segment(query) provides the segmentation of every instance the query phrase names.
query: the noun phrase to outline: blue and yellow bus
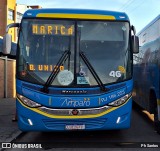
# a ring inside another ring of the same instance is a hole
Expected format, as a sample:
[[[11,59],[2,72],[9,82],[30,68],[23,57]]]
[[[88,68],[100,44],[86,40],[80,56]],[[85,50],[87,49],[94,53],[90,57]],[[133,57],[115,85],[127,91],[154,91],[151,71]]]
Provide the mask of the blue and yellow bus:
[[[159,77],[160,69],[160,35],[159,31],[160,27],[160,15],[159,15],[138,33],[140,49],[139,53],[136,55],[134,55],[134,84],[134,97],[133,97],[135,102],[143,108],[152,114],[154,114],[154,121],[155,129],[160,135],[160,75]]]
[[[50,131],[85,130],[95,130],[118,129],[130,128],[130,120],[132,104],[132,97],[131,93],[133,85],[132,76],[133,52],[138,51],[137,46],[138,40],[135,34],[135,27],[130,25],[129,17],[125,13],[99,10],[67,9],[38,9],[36,10],[30,10],[26,11],[20,24],[16,23],[8,25],[6,29],[8,33],[9,28],[15,27],[19,27],[19,34],[16,58],[17,62],[16,71],[17,111],[19,128],[23,131]],[[11,37],[6,33],[5,42],[4,53],[9,53],[10,49],[9,42]]]

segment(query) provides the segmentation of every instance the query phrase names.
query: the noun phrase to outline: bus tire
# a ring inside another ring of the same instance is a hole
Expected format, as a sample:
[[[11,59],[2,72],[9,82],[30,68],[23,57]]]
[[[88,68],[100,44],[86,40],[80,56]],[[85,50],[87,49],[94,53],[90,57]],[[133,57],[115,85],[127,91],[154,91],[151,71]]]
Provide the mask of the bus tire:
[[[154,126],[157,133],[160,134],[160,121],[158,119],[158,109],[157,104],[154,111]]]
[[[156,99],[157,101],[155,92],[152,88],[150,91],[149,100],[149,105],[148,112],[149,110],[150,114],[154,114],[154,112],[156,105]]]
[[[158,111],[157,100],[156,96],[155,91],[151,90],[153,91],[150,91],[150,97],[149,101],[150,105],[150,113],[153,113],[154,115],[154,128],[157,133],[160,134],[160,121],[158,119]]]

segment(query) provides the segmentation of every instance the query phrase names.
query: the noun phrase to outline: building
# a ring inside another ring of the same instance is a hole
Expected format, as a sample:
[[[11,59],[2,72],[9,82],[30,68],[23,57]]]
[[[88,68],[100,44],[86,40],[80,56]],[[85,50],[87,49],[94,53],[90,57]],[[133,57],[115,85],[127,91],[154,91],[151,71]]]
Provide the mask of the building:
[[[30,9],[34,9],[41,8],[41,7],[37,5],[35,6],[30,6],[18,4],[16,4],[16,0],[0,0],[0,39],[2,42],[2,37],[5,35],[6,27],[8,24],[18,22],[16,23],[20,22],[23,15],[26,10]],[[11,59],[7,59],[7,64],[6,62],[6,58],[2,57],[0,52],[0,90],[0,98],[9,97],[11,98],[16,96],[15,79],[15,75],[16,61]],[[16,28],[13,28],[9,30],[9,32],[12,36],[12,40],[13,42],[17,42],[17,33],[18,33]],[[0,47],[2,50],[2,45],[0,42]],[[0,51],[1,53],[1,49]]]
[[[22,4],[16,4],[16,22],[19,23],[20,23],[20,22],[25,11],[29,9],[38,9],[43,8],[41,6],[37,5],[29,6]]]
[[[0,25],[0,36],[4,36],[5,32],[6,26],[7,25],[14,22],[15,21],[15,17],[14,13],[15,15],[16,4],[16,0],[1,0],[0,7],[0,16],[1,20]],[[13,42],[14,40],[15,30],[13,29],[12,28],[9,32],[12,36],[13,38]]]
[[[11,23],[18,22],[20,22],[23,15],[26,10],[30,9],[34,9],[41,8],[41,6],[37,5],[33,6],[29,6],[20,4],[16,4],[16,0],[1,0],[0,5],[0,16],[1,20],[0,23],[0,36],[4,36],[6,28],[7,25]],[[12,41],[16,42],[17,40],[17,31],[14,27],[13,29],[10,29],[9,32],[12,36]]]

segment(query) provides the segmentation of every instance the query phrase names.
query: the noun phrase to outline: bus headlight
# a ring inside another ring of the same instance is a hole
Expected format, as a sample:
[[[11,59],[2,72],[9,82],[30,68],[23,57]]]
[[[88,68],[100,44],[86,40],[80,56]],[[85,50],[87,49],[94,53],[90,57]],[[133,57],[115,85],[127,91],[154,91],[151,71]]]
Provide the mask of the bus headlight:
[[[131,93],[128,94],[120,98],[119,99],[108,104],[108,106],[111,106],[116,107],[121,105],[125,103],[131,95]]]
[[[29,107],[33,107],[32,108],[36,107],[40,107],[42,105],[40,104],[39,104],[23,96],[19,94],[17,94],[18,99],[24,104]]]

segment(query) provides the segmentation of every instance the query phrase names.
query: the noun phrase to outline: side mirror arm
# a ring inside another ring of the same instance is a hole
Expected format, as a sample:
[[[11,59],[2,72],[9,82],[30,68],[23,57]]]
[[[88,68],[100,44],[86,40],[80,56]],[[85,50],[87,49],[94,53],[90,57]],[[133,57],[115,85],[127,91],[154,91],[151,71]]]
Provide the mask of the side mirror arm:
[[[132,30],[134,35],[136,35],[136,30],[134,26],[132,24],[131,29]]]
[[[8,33],[9,29],[13,27],[18,27],[19,28],[20,27],[20,23],[12,23],[8,25],[7,25],[6,29],[6,33]]]

